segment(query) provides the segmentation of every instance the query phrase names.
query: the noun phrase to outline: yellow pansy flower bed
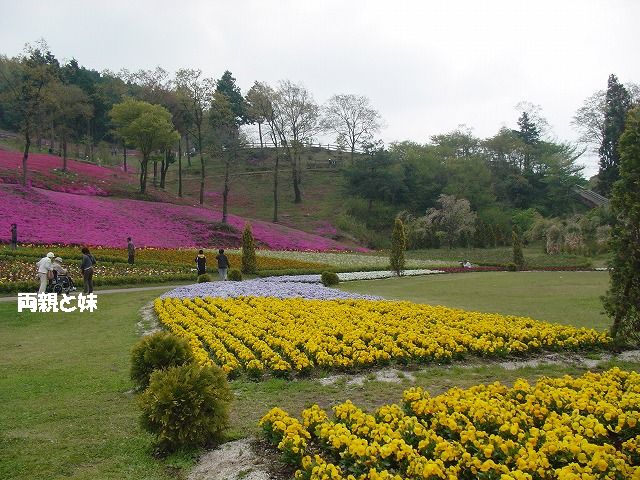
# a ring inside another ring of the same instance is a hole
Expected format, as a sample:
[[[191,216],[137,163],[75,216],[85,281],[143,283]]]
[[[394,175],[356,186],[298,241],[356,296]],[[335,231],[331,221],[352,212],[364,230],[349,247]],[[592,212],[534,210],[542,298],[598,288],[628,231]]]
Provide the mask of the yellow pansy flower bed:
[[[161,322],[172,332],[188,339],[197,355],[205,362],[213,361],[229,373],[237,374],[243,371],[258,377],[264,372],[280,375],[306,371],[315,367],[349,370],[391,363],[444,362],[467,355],[500,356],[545,350],[574,349],[605,346],[611,340],[606,334],[595,330],[557,325],[521,317],[473,312],[401,301],[282,299],[271,297],[240,297],[234,298],[156,299],[155,308]]]
[[[349,401],[334,407],[332,418],[316,405],[302,411],[302,422],[279,408],[272,409],[259,421],[267,437],[283,452],[285,460],[297,466],[296,479],[332,479],[498,479],[502,480],[539,479],[640,479],[640,374],[615,368],[603,373],[588,373],[580,377],[543,378],[532,385],[521,378],[510,388],[498,383],[477,386],[464,390],[455,388],[434,398],[418,387],[404,391],[404,406],[386,405],[371,414],[363,411]]]

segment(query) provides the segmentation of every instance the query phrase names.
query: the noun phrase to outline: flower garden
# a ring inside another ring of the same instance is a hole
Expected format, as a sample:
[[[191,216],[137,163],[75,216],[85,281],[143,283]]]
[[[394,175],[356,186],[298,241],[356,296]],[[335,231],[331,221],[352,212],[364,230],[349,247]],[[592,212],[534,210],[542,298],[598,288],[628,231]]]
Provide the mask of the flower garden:
[[[260,422],[267,437],[297,469],[294,477],[301,479],[492,479],[510,480],[555,478],[560,479],[631,479],[640,477],[640,374],[615,368],[603,373],[588,373],[580,377],[544,378],[532,385],[519,379],[511,389],[499,383],[477,386],[464,390],[456,388],[434,398],[418,387],[404,391],[402,405],[385,405],[370,415],[348,401],[334,407],[332,418],[316,404],[301,412],[301,421],[279,408],[270,410]]]

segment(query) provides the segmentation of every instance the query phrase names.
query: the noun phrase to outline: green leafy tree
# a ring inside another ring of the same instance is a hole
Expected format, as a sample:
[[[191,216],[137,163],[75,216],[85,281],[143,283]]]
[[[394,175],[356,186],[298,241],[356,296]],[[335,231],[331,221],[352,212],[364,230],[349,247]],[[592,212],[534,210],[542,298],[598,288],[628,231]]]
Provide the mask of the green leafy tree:
[[[614,219],[610,243],[613,254],[613,258],[610,264],[610,287],[603,301],[606,313],[614,320],[611,329],[612,337],[636,342],[640,341],[640,190],[637,185],[640,174],[640,106],[629,111],[625,129],[619,141],[620,165],[620,180],[614,185],[611,206]]]
[[[226,96],[230,105],[232,111],[237,125],[242,125],[248,123],[249,119],[246,102],[239,88],[236,83],[236,79],[232,75],[231,71],[225,71],[221,78],[216,83],[216,91]]]
[[[513,262],[516,266],[518,270],[524,269],[525,261],[522,247],[522,243],[521,238],[516,228],[512,232],[513,257]]]
[[[242,273],[248,274],[257,273],[257,262],[255,250],[255,244],[250,223],[245,225],[242,238],[242,265],[241,267]]]
[[[157,150],[163,150],[169,147],[178,140],[178,134],[173,128],[171,120],[171,114],[163,107],[159,105],[153,105],[143,101],[128,99],[123,102],[114,106],[110,114],[120,137],[125,139],[127,143],[134,145],[141,151],[142,155],[140,173],[140,193],[146,193],[148,165],[152,153]]]
[[[406,238],[404,224],[400,218],[396,218],[392,234],[392,242],[390,258],[390,262],[391,270],[395,272],[399,277],[404,270],[405,262]]]
[[[24,136],[24,144],[22,164],[22,184],[26,186],[27,182],[27,163],[33,135],[38,126],[42,113],[43,107],[48,95],[48,88],[59,76],[60,65],[54,55],[50,52],[46,42],[42,41],[33,46],[27,45],[22,55],[16,59],[10,60],[3,56],[0,71],[4,85],[4,95],[11,109],[15,111],[21,131]]]
[[[605,106],[602,141],[599,151],[600,156],[597,189],[603,196],[609,196],[613,185],[619,176],[619,169],[620,157],[618,149],[618,141],[625,127],[625,121],[626,115],[631,105],[631,99],[629,94],[625,87],[619,82],[616,76],[612,74],[608,80],[608,86],[605,99]]]

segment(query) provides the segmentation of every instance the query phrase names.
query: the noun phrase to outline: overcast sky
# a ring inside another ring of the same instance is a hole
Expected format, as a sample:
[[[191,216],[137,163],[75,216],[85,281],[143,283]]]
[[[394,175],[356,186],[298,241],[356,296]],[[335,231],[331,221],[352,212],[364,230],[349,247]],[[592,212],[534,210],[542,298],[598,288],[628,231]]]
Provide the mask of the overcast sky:
[[[184,67],[199,68],[208,76],[219,78],[225,70],[231,70],[244,94],[256,79],[272,84],[284,78],[305,84],[320,104],[336,93],[366,94],[385,119],[386,127],[379,135],[384,141],[411,140],[426,144],[432,135],[449,132],[463,123],[481,137],[493,136],[501,126],[515,127],[519,112],[513,107],[524,100],[541,106],[557,140],[572,141],[578,136],[569,122],[586,97],[606,86],[608,75],[614,72],[623,83],[640,81],[640,64],[638,60],[640,0],[540,0],[533,2],[514,0],[385,1],[313,0],[166,1],[162,0],[57,1],[0,0],[0,52],[12,56],[21,52],[25,44],[44,37],[57,59],[76,58],[81,65],[99,70],[152,69],[159,65],[171,72]],[[595,173],[597,160],[592,158],[586,175]]]

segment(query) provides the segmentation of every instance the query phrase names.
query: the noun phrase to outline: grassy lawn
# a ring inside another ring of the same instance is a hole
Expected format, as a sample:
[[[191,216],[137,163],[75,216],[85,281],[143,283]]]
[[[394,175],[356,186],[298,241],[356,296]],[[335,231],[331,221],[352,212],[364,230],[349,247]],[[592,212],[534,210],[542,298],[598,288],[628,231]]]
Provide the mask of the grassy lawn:
[[[469,310],[525,316],[552,322],[599,329],[609,328],[609,319],[604,315],[599,296],[604,294],[608,286],[609,277],[607,272],[477,272],[472,273],[435,275],[340,283],[340,289],[347,291],[379,295],[389,299],[409,300],[418,303],[449,306]]]
[[[445,248],[407,251],[406,255],[407,259],[422,259],[456,261],[468,260],[476,264],[506,264],[513,261],[513,250],[511,246],[492,248],[457,248],[449,249]],[[536,267],[555,266],[581,266],[590,264],[594,267],[606,267],[607,255],[600,255],[593,257],[563,253],[556,255],[546,255],[541,244],[534,244],[523,248],[523,252],[527,265]]]
[[[138,427],[138,412],[128,376],[130,347],[137,339],[136,326],[139,308],[157,296],[159,291],[109,295],[99,297],[98,311],[93,313],[46,314],[18,313],[15,302],[0,303],[0,399],[3,409],[0,425],[0,478],[33,479],[71,478],[76,479],[158,479],[175,478],[171,462],[156,461],[152,455],[152,438]]]
[[[78,479],[153,479],[184,478],[192,462],[185,455],[157,461],[153,456],[153,439],[138,427],[138,412],[128,376],[130,348],[137,339],[138,309],[160,294],[158,290],[149,292],[130,292],[99,297],[99,309],[96,313],[54,314],[17,313],[14,302],[0,303],[0,401],[4,407],[0,423],[0,478],[27,479],[73,478]],[[504,273],[500,272],[429,276],[341,284],[343,289],[384,295],[388,297],[524,315],[579,325],[606,327],[607,322],[600,314],[598,297],[607,286],[607,273],[546,272],[542,273]],[[314,378],[291,381],[273,379],[261,382],[238,380],[231,382],[236,397],[231,410],[230,439],[258,433],[257,421],[270,408],[277,405],[295,415],[314,402],[326,408],[348,399],[365,408],[374,408],[385,403],[400,401],[403,389],[419,384],[435,395],[455,386],[464,387],[497,380],[510,384],[518,376],[533,380],[543,375],[582,374],[586,368],[564,365],[555,365],[509,371],[492,364],[428,365],[411,372],[416,381],[405,378],[398,384],[379,382],[366,372],[363,385],[351,384],[346,377],[325,387]],[[622,368],[637,369],[640,365],[618,363]]]

